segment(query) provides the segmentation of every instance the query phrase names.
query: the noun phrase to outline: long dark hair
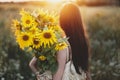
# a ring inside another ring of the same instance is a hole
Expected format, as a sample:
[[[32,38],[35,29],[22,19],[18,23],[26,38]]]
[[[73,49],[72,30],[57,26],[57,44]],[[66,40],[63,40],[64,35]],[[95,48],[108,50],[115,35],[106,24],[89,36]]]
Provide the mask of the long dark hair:
[[[84,27],[83,29],[83,24],[82,22],[80,13],[79,8],[76,4],[70,3],[66,3],[68,4],[65,4],[61,10],[60,15],[60,25],[65,32],[67,36],[68,38],[69,36],[69,42],[71,46],[72,50],[72,60],[75,67],[77,73],[80,74],[79,68],[82,68],[82,70],[87,71],[88,71],[88,65],[89,51],[88,42],[86,37]]]

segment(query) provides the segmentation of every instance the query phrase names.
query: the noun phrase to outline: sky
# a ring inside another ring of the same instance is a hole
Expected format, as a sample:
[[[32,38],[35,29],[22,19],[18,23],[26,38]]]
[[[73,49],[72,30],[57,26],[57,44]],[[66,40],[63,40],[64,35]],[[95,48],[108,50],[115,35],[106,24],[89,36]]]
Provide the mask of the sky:
[[[14,1],[12,2],[17,2],[30,1],[46,1],[53,2],[66,1],[75,1],[73,0],[0,0],[0,2],[9,2]]]
[[[43,0],[0,0],[0,2],[12,2],[10,1],[18,2],[29,1],[45,1]]]
[[[11,2],[11,1],[15,2],[19,2],[30,1],[44,1],[51,2],[55,2],[68,1],[77,1],[75,0],[0,0],[0,2]]]

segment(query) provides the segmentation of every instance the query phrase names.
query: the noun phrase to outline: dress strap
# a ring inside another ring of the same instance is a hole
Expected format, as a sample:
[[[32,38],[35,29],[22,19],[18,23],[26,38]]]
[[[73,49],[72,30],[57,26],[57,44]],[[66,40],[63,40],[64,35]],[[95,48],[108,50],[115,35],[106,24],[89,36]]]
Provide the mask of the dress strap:
[[[66,61],[67,59],[66,63],[70,61],[72,59],[72,55],[71,46],[69,44],[67,51],[66,55],[67,54],[66,58],[67,56]]]
[[[66,64],[69,60],[69,49],[67,47],[66,56]]]

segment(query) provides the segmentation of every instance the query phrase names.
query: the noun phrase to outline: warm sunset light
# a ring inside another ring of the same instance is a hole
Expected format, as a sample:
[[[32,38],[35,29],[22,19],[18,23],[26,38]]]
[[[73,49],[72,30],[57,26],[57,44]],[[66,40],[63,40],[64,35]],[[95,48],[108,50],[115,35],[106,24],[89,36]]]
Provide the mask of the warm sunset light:
[[[56,3],[63,1],[61,0],[47,0],[47,2]]]

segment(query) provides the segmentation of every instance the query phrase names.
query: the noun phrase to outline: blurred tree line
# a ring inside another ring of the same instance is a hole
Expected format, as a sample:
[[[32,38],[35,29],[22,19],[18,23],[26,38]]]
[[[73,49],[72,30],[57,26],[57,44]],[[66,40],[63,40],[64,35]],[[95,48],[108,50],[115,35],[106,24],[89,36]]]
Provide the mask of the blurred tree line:
[[[107,5],[111,5],[120,6],[120,0],[76,0],[79,5],[85,5],[92,6],[96,6]]]
[[[87,29],[89,37],[91,48],[91,61],[90,65],[92,80],[119,80],[120,78],[120,14],[119,16],[120,10],[116,10],[116,14],[114,10],[113,11],[109,13],[99,12],[94,15],[90,16],[89,19],[86,20]],[[11,18],[18,17],[16,14],[19,9],[15,7],[10,9],[9,10],[5,8],[5,9],[7,12],[6,14],[3,10],[3,8],[0,8],[0,18],[1,16],[0,23],[0,64],[0,80],[35,80],[35,77],[28,65],[31,58],[32,57],[28,52],[22,51],[16,43],[15,39],[13,37],[13,33],[12,35],[10,27],[11,22]],[[9,20],[10,11],[12,11],[12,15]],[[4,12],[5,16],[2,15]]]

